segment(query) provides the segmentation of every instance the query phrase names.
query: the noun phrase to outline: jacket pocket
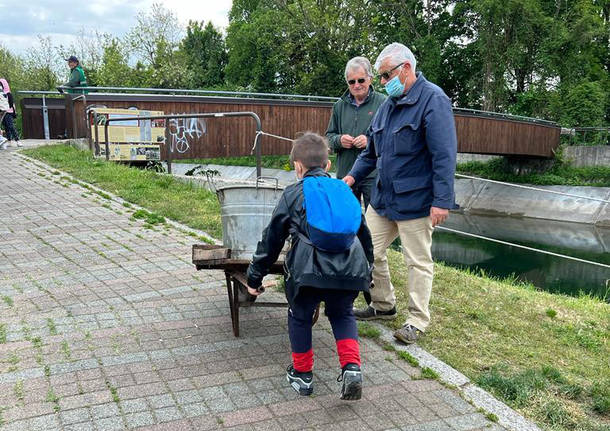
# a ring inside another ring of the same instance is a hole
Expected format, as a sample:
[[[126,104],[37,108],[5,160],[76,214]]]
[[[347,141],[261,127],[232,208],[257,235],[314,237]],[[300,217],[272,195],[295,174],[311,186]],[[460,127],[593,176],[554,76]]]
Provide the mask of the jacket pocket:
[[[420,151],[423,144],[423,140],[419,138],[422,132],[419,123],[407,123],[393,130],[394,150],[395,155],[405,155]]]
[[[405,178],[393,181],[392,185],[395,194],[393,205],[394,209],[400,212],[404,213],[421,211],[423,209],[430,206],[433,199],[432,186],[432,176],[429,175],[415,177]]]
[[[393,189],[396,194],[400,194],[408,192],[425,188],[432,188],[432,175],[423,175],[425,176],[412,177],[395,180],[393,182]]]

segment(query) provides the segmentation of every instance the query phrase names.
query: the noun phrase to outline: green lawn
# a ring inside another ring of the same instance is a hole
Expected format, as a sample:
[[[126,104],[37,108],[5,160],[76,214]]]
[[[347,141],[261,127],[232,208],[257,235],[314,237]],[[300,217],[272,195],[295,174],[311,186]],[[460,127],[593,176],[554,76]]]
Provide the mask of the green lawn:
[[[437,264],[431,306],[433,323],[419,345],[460,371],[545,429],[561,431],[575,430],[590,431],[610,430],[610,304],[586,297],[574,298],[537,291],[533,287],[489,278]],[[217,238],[221,235],[219,207],[214,194],[174,180],[170,177],[92,159],[89,154],[66,146],[49,146],[23,152],[82,180],[114,193],[129,201],[145,207],[157,214],[206,231]],[[393,282],[396,288],[400,318],[388,325],[397,328],[404,320],[407,301],[405,296],[406,270],[401,254],[389,249],[389,259]]]
[[[432,322],[426,334],[419,343],[425,349],[461,372],[527,417],[549,430],[582,430],[609,431],[610,424],[610,304],[587,297],[576,298],[537,291],[534,287],[507,281],[495,280],[436,263],[431,308]],[[406,317],[407,298],[405,293],[406,279],[406,267],[401,253],[389,249],[388,258],[398,303],[399,318],[387,324],[393,328],[399,327]]]

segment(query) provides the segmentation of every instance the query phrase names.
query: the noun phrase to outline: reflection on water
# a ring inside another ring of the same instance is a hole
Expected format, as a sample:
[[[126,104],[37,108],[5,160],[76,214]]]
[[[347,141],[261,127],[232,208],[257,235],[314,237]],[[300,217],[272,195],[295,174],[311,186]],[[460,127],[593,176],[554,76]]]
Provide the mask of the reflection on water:
[[[435,230],[432,250],[434,259],[458,267],[484,270],[486,274],[501,277],[515,276],[547,291],[577,296],[581,292],[610,300],[610,269],[589,264],[557,257],[451,233]],[[445,225],[450,228],[583,259],[610,265],[610,229],[581,224],[532,219],[452,214]]]

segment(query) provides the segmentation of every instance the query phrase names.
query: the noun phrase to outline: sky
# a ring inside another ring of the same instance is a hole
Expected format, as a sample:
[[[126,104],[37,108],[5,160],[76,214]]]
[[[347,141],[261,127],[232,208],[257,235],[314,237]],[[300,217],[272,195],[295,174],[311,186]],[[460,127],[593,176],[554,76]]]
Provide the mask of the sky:
[[[16,54],[24,54],[28,48],[36,44],[38,35],[51,37],[53,45],[70,46],[74,41],[75,36],[83,27],[86,32],[97,30],[103,33],[109,33],[115,36],[122,36],[135,25],[137,12],[149,12],[153,3],[160,3],[175,13],[182,24],[186,26],[189,20],[211,22],[217,27],[225,29],[228,24],[228,13],[231,7],[231,0],[112,0],[87,0],[83,1],[67,0],[29,0],[21,2],[14,0],[0,0],[0,9],[3,19],[0,28],[0,42]]]

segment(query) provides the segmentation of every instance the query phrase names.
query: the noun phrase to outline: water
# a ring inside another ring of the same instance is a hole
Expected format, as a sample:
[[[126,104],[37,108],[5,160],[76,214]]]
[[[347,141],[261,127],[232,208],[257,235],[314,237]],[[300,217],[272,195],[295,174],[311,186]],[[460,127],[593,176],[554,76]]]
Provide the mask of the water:
[[[489,275],[501,277],[515,277],[520,280],[527,281],[543,290],[575,296],[584,293],[610,301],[610,269],[504,245],[451,233],[436,230],[433,239],[433,255],[435,260],[443,261],[451,266],[470,269],[476,271],[482,270]],[[592,261],[610,265],[610,228],[602,228],[584,224],[522,218],[452,214],[444,226],[454,229]]]

